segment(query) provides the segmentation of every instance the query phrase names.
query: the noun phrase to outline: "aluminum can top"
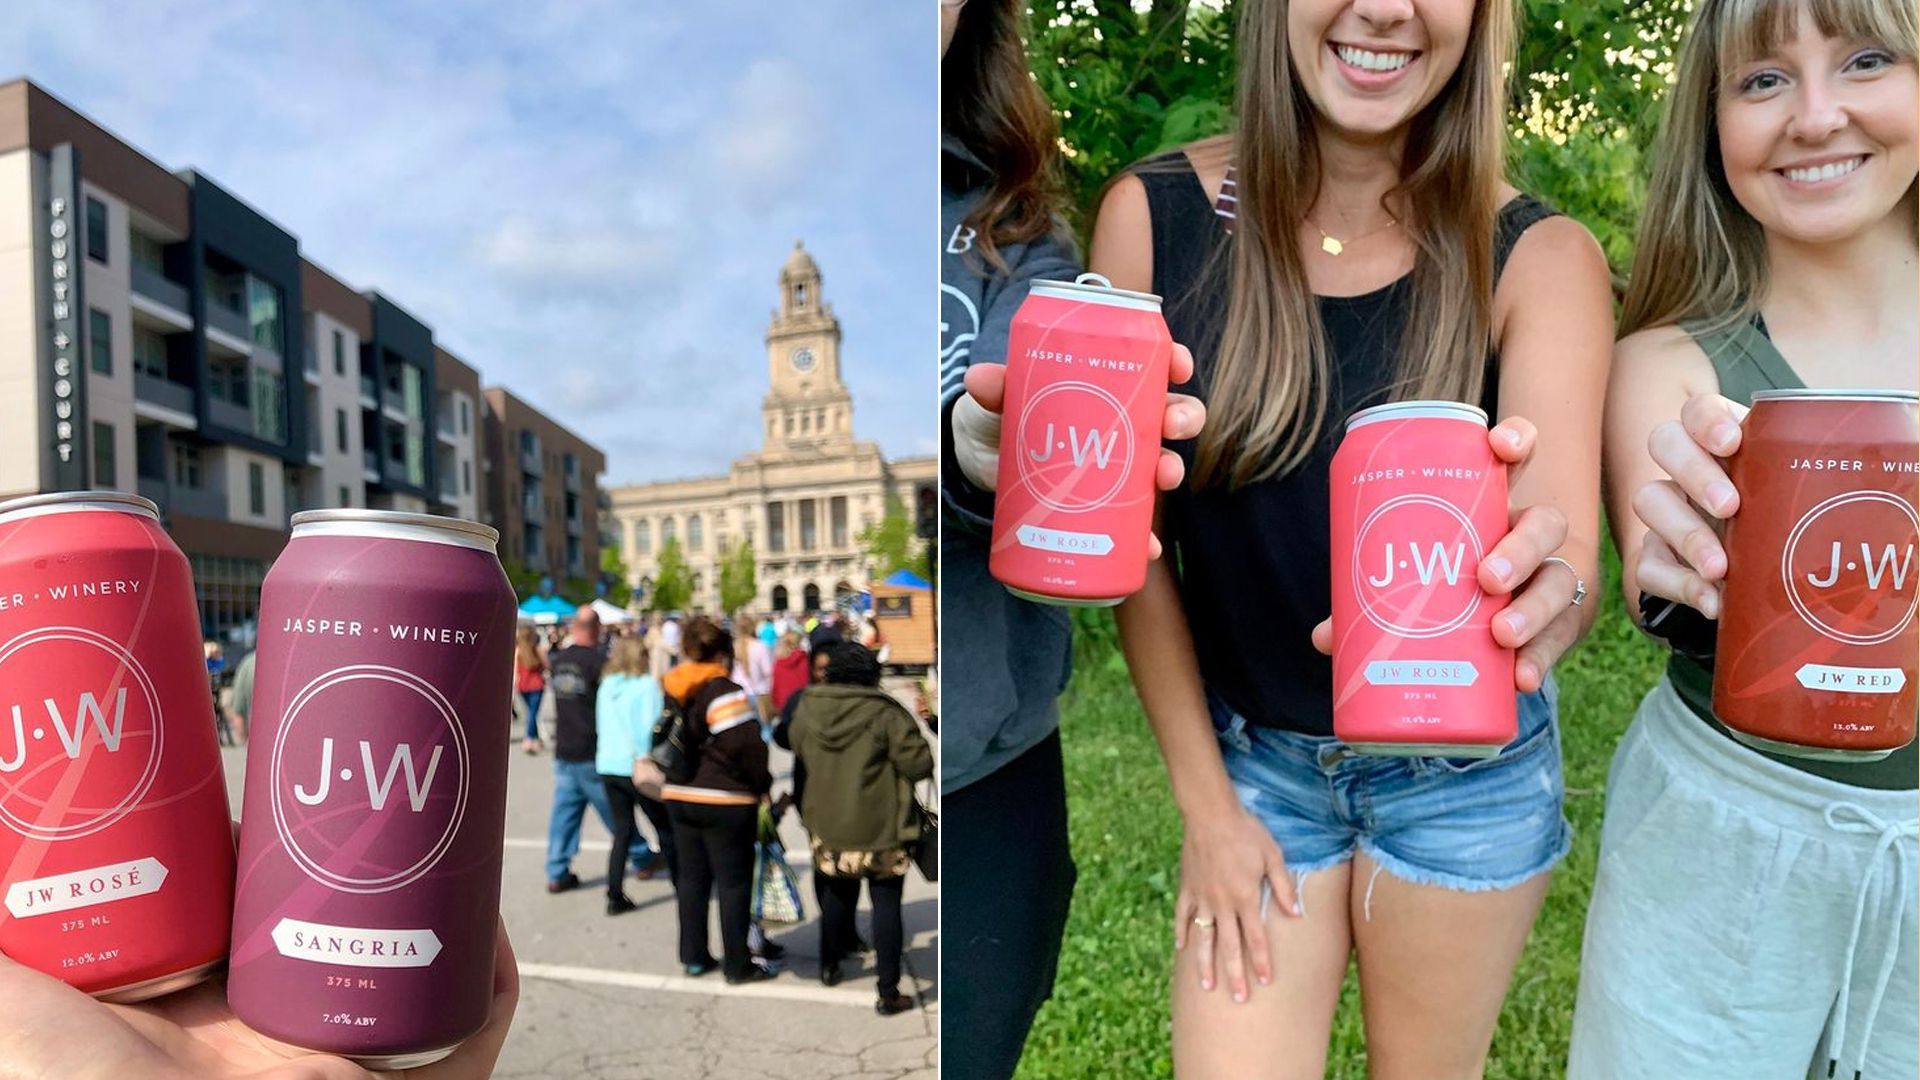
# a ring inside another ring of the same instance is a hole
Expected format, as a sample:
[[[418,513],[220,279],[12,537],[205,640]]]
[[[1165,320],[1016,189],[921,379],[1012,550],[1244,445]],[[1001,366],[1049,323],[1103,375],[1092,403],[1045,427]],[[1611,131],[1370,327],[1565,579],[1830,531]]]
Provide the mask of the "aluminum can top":
[[[365,536],[433,542],[493,551],[499,539],[498,531],[487,525],[464,519],[409,512],[356,508],[301,511],[291,518],[293,538],[326,535]]]
[[[1047,279],[1032,281],[1029,291],[1029,296],[1044,296],[1068,300],[1099,303],[1159,312],[1162,307],[1162,298],[1156,294],[1115,288],[1105,276],[1093,273],[1083,273],[1070,282]]]
[[[137,495],[116,491],[69,491],[27,496],[0,502],[0,520],[9,520],[52,513],[80,511],[111,511],[143,514],[157,521],[159,517],[158,507],[153,501]]]
[[[1473,421],[1483,427],[1488,425],[1488,414],[1479,407],[1459,402],[1431,400],[1415,400],[1387,403],[1360,410],[1349,418],[1346,425],[1348,431],[1367,424],[1385,420],[1431,418]]]
[[[1911,404],[1920,403],[1920,392],[1866,388],[1794,388],[1790,389],[1771,389],[1755,391],[1751,396],[1752,402],[1799,400],[1831,400],[1900,403]]]

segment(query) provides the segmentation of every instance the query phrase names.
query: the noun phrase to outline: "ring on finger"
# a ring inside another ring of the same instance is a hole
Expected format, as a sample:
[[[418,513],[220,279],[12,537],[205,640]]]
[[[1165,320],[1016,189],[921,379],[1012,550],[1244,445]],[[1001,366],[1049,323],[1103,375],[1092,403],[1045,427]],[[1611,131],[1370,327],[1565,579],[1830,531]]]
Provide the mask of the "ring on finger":
[[[1212,929],[1215,923],[1214,919],[1210,917],[1195,916],[1191,921],[1194,927],[1205,930]]]
[[[1574,579],[1575,592],[1569,604],[1574,607],[1580,607],[1588,595],[1588,589],[1586,583],[1572,563],[1565,558],[1555,555],[1551,555],[1543,559],[1543,563],[1558,563],[1567,569]]]

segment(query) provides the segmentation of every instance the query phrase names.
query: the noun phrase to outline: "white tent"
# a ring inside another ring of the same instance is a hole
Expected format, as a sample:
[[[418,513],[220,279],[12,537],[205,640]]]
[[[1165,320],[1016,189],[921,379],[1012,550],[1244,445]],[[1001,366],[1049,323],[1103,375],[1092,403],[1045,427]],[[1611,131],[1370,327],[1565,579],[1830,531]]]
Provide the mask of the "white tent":
[[[603,598],[597,598],[590,604],[599,617],[603,625],[622,624],[633,621],[634,616],[625,610],[609,602]]]

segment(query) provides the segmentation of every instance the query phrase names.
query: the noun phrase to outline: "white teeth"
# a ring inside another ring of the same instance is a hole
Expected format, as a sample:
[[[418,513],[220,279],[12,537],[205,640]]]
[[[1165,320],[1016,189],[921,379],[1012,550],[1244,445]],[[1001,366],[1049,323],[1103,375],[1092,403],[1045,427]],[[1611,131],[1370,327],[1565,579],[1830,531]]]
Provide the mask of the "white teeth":
[[[1787,169],[1784,174],[1793,182],[1810,183],[1832,179],[1853,172],[1865,161],[1864,157],[1855,157],[1842,162],[1831,163],[1816,167]]]
[[[1335,46],[1337,55],[1348,64],[1365,70],[1376,71],[1394,71],[1404,67],[1414,58],[1412,53],[1380,53],[1343,46]]]

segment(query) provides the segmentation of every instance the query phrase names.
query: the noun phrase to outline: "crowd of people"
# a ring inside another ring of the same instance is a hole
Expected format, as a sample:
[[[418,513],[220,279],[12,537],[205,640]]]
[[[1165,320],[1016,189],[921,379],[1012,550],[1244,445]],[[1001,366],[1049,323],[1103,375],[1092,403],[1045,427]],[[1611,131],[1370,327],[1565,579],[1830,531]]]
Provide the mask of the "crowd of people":
[[[550,695],[555,784],[546,863],[546,890],[557,895],[583,886],[572,868],[588,806],[613,835],[605,876],[606,912],[614,917],[637,909],[625,881],[667,878],[673,883],[679,925],[678,961],[689,978],[719,970],[729,985],[773,979],[783,971],[785,950],[754,917],[757,853],[787,811],[796,810],[808,836],[820,930],[820,981],[831,987],[844,979],[843,965],[855,954],[874,953],[878,1013],[892,1015],[913,1008],[914,998],[899,991],[904,935],[901,901],[913,850],[928,826],[915,789],[934,774],[933,752],[920,723],[936,723],[922,693],[913,712],[880,687],[885,651],[871,622],[836,611],[799,618],[776,612],[745,625],[699,616],[607,625],[588,604],[563,627],[521,626],[514,652],[514,691],[525,713],[519,733],[526,754],[546,753],[541,704]],[[675,711],[685,719],[691,767],[673,783],[650,755],[657,724]],[[793,751],[792,786],[776,795],[769,746]],[[853,916],[864,881],[872,908],[872,943],[858,937]],[[711,949],[710,915],[718,908],[719,956]]]

